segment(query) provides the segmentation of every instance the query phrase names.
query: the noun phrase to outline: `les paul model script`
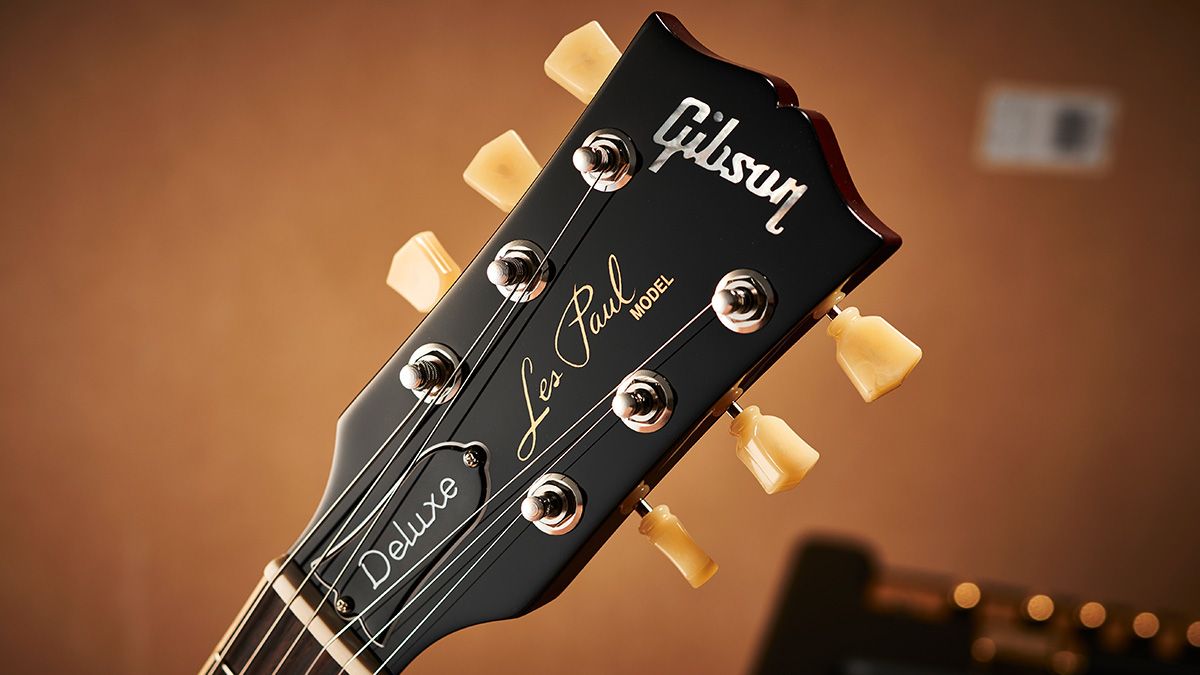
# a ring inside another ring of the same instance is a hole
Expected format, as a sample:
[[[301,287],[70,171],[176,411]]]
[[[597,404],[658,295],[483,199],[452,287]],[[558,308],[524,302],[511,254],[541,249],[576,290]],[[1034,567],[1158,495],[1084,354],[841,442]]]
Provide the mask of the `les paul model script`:
[[[738,456],[768,494],[794,488],[819,458],[784,422],[738,400],[810,328],[827,319],[839,364],[866,402],[897,388],[922,356],[919,348],[882,319],[838,304],[900,246],[900,238],[871,213],[853,186],[830,126],[821,114],[803,108],[785,81],[725,61],[702,46],[673,16],[655,12],[621,53],[594,21],[567,35],[545,61],[546,72],[586,105],[554,156],[542,167],[512,130],[485,144],[466,168],[464,180],[508,215],[471,264],[461,269],[429,231],[415,235],[396,253],[387,282],[427,315],[339,418],[332,472],[315,516],[288,551],[272,563],[201,672],[224,675],[287,673],[399,673],[435,640],[464,627],[528,613],[557,596],[626,518],[638,513],[641,531],[697,589],[718,569],[665,505],[651,506],[648,494],[713,423],[728,414]]]

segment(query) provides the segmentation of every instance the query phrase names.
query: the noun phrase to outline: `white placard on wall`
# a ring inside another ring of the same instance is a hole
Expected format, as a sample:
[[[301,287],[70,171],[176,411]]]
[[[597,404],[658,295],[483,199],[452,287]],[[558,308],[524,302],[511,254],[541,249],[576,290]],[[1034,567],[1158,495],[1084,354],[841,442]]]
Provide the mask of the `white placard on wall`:
[[[983,165],[993,167],[1042,169],[1095,172],[1106,168],[1111,161],[1111,138],[1118,107],[1115,97],[1106,94],[1063,89],[1005,86],[997,86],[990,89],[985,100],[979,155]]]

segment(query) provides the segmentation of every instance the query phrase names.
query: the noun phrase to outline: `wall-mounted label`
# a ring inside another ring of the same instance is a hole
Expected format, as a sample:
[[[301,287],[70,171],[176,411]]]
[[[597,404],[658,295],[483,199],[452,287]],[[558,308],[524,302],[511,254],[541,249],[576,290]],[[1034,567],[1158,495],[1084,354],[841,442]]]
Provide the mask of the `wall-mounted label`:
[[[1065,90],[1007,87],[996,87],[989,92],[985,105],[980,156],[985,165],[1001,167],[1093,171],[1105,168],[1111,160],[1111,137],[1117,110],[1116,99],[1106,94]]]

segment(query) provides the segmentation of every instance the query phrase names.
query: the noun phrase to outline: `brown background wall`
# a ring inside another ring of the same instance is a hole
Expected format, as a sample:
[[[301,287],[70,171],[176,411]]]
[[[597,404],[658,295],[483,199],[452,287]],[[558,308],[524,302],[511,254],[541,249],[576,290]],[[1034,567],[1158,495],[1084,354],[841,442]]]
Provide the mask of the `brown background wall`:
[[[419,318],[382,283],[392,251],[415,231],[433,227],[460,260],[468,259],[501,217],[458,179],[478,145],[511,126],[545,159],[581,107],[541,73],[541,61],[563,33],[595,17],[623,45],[651,8],[673,10],[713,50],[788,78],[806,104],[831,118],[858,184],[875,211],[906,237],[906,248],[855,296],[856,304],[890,317],[926,348],[926,360],[904,390],[868,408],[842,380],[825,337],[813,333],[749,397],[790,420],[824,455],[820,468],[795,492],[768,499],[741,469],[724,433],[712,432],[658,490],[723,565],[715,581],[698,593],[689,589],[628,524],[558,602],[522,620],[470,629],[433,647],[412,672],[454,672],[484,660],[490,672],[524,672],[546,643],[585,672],[739,672],[749,665],[797,536],[817,529],[871,538],[891,562],[1200,614],[1196,403],[1200,227],[1196,5],[1188,3],[1013,2],[571,3],[514,3],[134,4],[87,8],[55,3],[5,3],[0,9],[0,377],[2,662],[22,672],[195,672],[254,582],[264,561],[283,551],[309,516],[324,483],[336,415]],[[983,90],[996,81],[1102,88],[1122,102],[1113,169],[1099,178],[980,171],[971,158]]]

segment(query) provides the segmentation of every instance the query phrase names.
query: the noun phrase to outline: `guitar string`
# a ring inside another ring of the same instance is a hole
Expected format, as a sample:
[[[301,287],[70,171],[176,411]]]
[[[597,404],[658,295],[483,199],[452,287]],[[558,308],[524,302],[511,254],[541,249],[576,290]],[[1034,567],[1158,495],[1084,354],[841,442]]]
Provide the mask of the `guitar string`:
[[[297,544],[271,579],[267,587],[273,587],[274,582],[278,579],[319,528],[329,514],[333,513],[340,502],[349,492],[375,461],[399,434],[415,411],[431,402],[433,391],[429,391],[421,397],[410,411],[390,434],[344,489],[338,498]],[[272,634],[280,621],[290,610],[291,605],[299,596],[306,583],[311,579],[311,571],[296,588],[282,610],[276,617],[242,668],[238,671],[238,675],[244,674]],[[401,443],[401,449],[411,439],[416,430],[428,418],[422,415]],[[482,330],[486,333],[487,329],[504,308],[502,302]],[[456,375],[463,362],[451,373],[451,380]],[[351,515],[356,512],[361,502],[355,505]],[[482,331],[476,342],[484,336]],[[324,555],[328,554],[331,549],[327,549]],[[378,478],[372,487],[377,484]]]
[[[455,583],[405,638],[384,660],[375,672],[377,674],[385,668],[387,662],[403,649],[406,644],[427,620],[435,613],[437,608],[449,597],[470,571],[486,554],[495,543],[494,541],[476,560],[469,569],[463,572]],[[419,596],[432,587],[435,582],[448,571],[453,564],[459,558],[485,534],[487,529],[500,520],[499,515],[494,521],[457,555],[455,559],[445,566],[411,598],[405,604],[398,613],[389,620],[372,638],[373,640],[385,631],[416,601]],[[633,371],[639,370],[643,368],[710,309],[710,305],[705,305],[701,310],[639,365]],[[599,418],[561,453],[553,461],[544,471],[552,471],[571,451],[578,444],[607,417],[607,413]],[[591,408],[581,419],[583,419],[609,398],[618,388],[614,387]],[[509,504],[509,508],[517,505],[523,499],[518,492],[518,498]],[[365,645],[355,654],[355,658],[365,649]],[[519,514],[516,520],[524,519]],[[554,444],[543,450],[543,454]],[[502,532],[497,539],[502,538],[504,533]],[[713,317],[709,316],[710,322]]]
[[[340,529],[335,533],[326,549],[310,567],[307,573],[292,593],[284,607],[276,617],[241,670],[238,675],[243,675],[268,641],[281,620],[288,612],[314,574],[317,566],[331,555],[335,550],[341,548],[338,540],[353,517],[369,497],[370,493],[379,483],[391,463],[407,445],[420,427],[428,418],[427,413],[433,409],[430,405],[397,446],[397,450],[383,467],[366,490],[363,497],[354,504]],[[407,417],[397,427],[364,465],[359,473],[342,493],[346,494],[396,437],[407,422]],[[456,376],[474,348],[483,337],[488,329],[505,307],[503,301],[485,325],[476,341],[467,351],[462,360],[450,374],[448,381],[452,381]],[[276,574],[281,574],[308,540],[307,536],[295,548],[293,553]],[[435,397],[431,389],[418,400],[417,407],[431,403]],[[288,654],[294,648],[303,632],[301,631],[288,649]],[[314,616],[304,625],[306,629]],[[333,511],[335,503],[328,512]],[[312,532],[316,531],[315,525]]]
[[[349,492],[375,461],[397,436],[412,416],[421,406],[430,403],[431,390],[418,400],[397,426],[389,435],[342,491],[328,509],[324,512],[295,546],[268,582],[257,593],[248,609],[244,612],[222,648],[227,650],[240,635],[248,618],[260,604],[267,590],[272,587],[303,547],[319,529],[326,519],[334,512],[341,501]],[[517,290],[515,287],[499,305],[491,317],[448,378],[451,381],[457,376],[466,360],[506,305],[512,301],[513,295]],[[239,675],[244,675],[245,671],[259,652],[277,625],[279,621],[287,612],[312,574],[311,570],[294,592],[281,613],[270,626],[245,665],[239,671]],[[405,446],[419,427],[428,418],[423,416],[416,424],[400,445],[400,450]],[[217,667],[222,664],[225,656],[219,649],[215,654],[213,665],[209,672],[214,674]],[[314,566],[324,560],[331,553],[328,548]],[[356,513],[360,502],[351,513],[349,517]],[[332,539],[335,544],[341,531]],[[368,488],[367,496],[375,484]],[[430,412],[433,408],[428,408],[425,412]],[[577,205],[576,212],[580,209]],[[505,319],[511,316],[511,312]]]
[[[478,508],[410,568],[345,626],[328,639],[322,646],[323,651],[357,622],[365,626],[363,619],[410,574],[419,568],[436,551],[490,504],[496,500],[518,479],[531,468],[553,447],[569,434],[593,412],[616,392],[617,387],[613,387],[559,436],[542,450],[539,454]],[[403,612],[417,599],[423,590],[427,589],[500,520],[497,518],[491,522],[426,584],[381,630],[384,630],[402,616]],[[705,314],[711,307],[707,304],[633,370],[641,369]],[[552,470],[604,417],[603,416],[561,453],[551,463],[544,471]],[[369,642],[354,655],[360,654],[369,646]],[[369,639],[374,640],[378,633]]]
[[[387,494],[383,498],[372,514],[365,516],[364,520],[370,519],[369,523],[360,523],[342,542],[338,541],[358,510],[369,498],[371,493],[423,422],[424,417],[380,470],[375,482],[368,488],[341,527],[331,540],[330,549],[312,564],[300,587],[311,578],[318,565],[327,559],[333,547],[339,548],[361,529],[362,536],[333,580],[327,584],[327,589],[300,631],[289,646],[272,673],[276,675],[329,598],[373,529],[386,510],[387,506],[418,463],[426,454],[429,444],[463,392],[472,375],[479,372],[495,344],[511,326],[508,322],[525,302],[512,302],[519,289],[514,286],[499,309],[509,304],[509,310],[481,353],[476,367],[468,372],[458,390],[446,405],[424,441]],[[599,175],[590,184],[529,278],[536,280],[549,263],[552,255],[599,180]],[[491,321],[468,351],[472,351],[486,333]],[[519,293],[526,296],[533,291],[531,285]],[[459,366],[467,360],[465,355]],[[299,589],[293,599],[299,594]]]
[[[410,411],[354,477],[333,503],[312,526],[306,534],[296,545],[268,582],[260,588],[249,607],[242,615],[229,637],[215,655],[210,673],[214,672],[223,662],[228,650],[244,630],[247,619],[260,605],[267,592],[284,572],[302,548],[316,533],[329,515],[333,513],[338,505],[398,434],[417,409],[429,399],[428,393]],[[283,611],[272,624],[244,666],[239,671],[239,675],[243,675],[255,657],[259,653],[281,618],[298,596],[301,590],[310,578],[310,573],[295,591]],[[512,293],[499,305],[491,318],[450,376],[452,380],[457,374],[473,349],[486,334],[487,329],[508,303],[511,302]],[[594,188],[595,181],[588,188],[565,225],[564,231],[581,207],[583,202]],[[409,442],[415,430],[427,419],[424,415],[414,426],[412,430],[398,448],[397,453]],[[317,562],[325,559],[324,555]],[[431,412],[431,407],[425,412]],[[548,252],[545,260],[549,259]],[[562,230],[558,236],[562,237]]]
[[[221,652],[232,646],[243,630],[248,619],[259,606],[268,590],[272,588],[288,564],[292,562],[299,550],[307,541],[307,537],[302,539],[293,551],[285,559],[282,566],[267,581],[254,596],[247,610],[243,612],[227,640],[215,654],[213,666],[209,671],[209,675],[215,673],[217,668],[221,666],[227,653]],[[369,465],[364,466],[350,483],[313,525],[310,533],[320,527],[328,516],[334,512],[341,501],[349,492],[354,483],[365,473]],[[418,400],[402,420],[395,431],[390,435],[376,452],[376,457],[388,445],[424,402],[424,400]]]
[[[460,576],[446,593],[439,600],[430,611],[412,631],[407,635],[402,643],[386,657],[379,667],[373,671],[373,675],[377,675],[385,670],[387,662],[393,658],[438,608],[469,575],[474,568],[487,557],[488,552],[498,543],[504,540],[505,536],[515,525],[524,520],[523,516],[518,515],[503,529]],[[343,667],[338,674],[345,672]]]
[[[346,527],[362,505],[369,499],[370,495],[390,466],[405,448],[421,426],[433,411],[434,407],[430,406],[399,445],[391,457],[380,471],[372,485],[368,487],[341,527],[331,540],[330,546],[311,566],[307,574],[298,586],[280,614],[275,620],[255,649],[250,658],[240,671],[238,675],[243,675],[271,635],[281,619],[289,610],[291,605],[299,596],[302,590],[311,578],[319,564],[328,558],[334,548],[340,548],[343,543],[338,541]],[[486,335],[488,329],[507,304],[510,306],[509,312],[504,319],[484,351],[484,356],[480,358],[480,367],[482,364],[488,351],[505,328],[505,324],[521,303],[511,302],[519,289],[514,287],[499,306],[489,321],[450,375],[449,379],[453,380],[478,344]],[[548,262],[551,254],[590,194],[594,191],[595,181],[587,187],[583,195],[546,254],[532,276],[536,279],[540,275],[543,268]],[[411,470],[424,454],[425,447],[422,447],[413,457],[408,466],[397,481],[396,486],[385,498],[378,509],[375,521],[371,521],[373,525],[382,513],[387,503],[394,494],[399,485],[407,478]],[[401,429],[397,428],[367,462],[351,484],[343,492],[343,496],[375,461],[386,447],[393,440]],[[426,440],[427,443],[450,410],[454,402],[458,401],[458,394],[463,391],[472,374],[480,369],[476,368],[468,372],[459,390],[448,403],[443,414]],[[295,548],[292,555],[276,573],[276,578],[286,568],[286,564],[290,562],[307,541],[318,530],[315,525],[308,535]],[[337,579],[335,579],[306,623],[305,630],[316,616],[316,611],[320,609],[328,599],[331,591],[336,587]],[[283,658],[293,650],[303,634],[303,629],[293,641]],[[364,541],[371,528],[368,526],[359,545]],[[426,394],[421,403],[428,401],[430,394]],[[339,574],[338,579],[348,566],[348,562]],[[401,423],[401,428],[407,419]],[[277,666],[275,672],[279,672]],[[529,292],[528,288],[524,292]],[[353,552],[350,557],[352,560]]]
[[[387,622],[375,632],[373,633],[366,627],[366,623],[361,619],[372,611],[379,608],[374,607],[374,603],[370,604],[359,616],[355,618],[365,630],[370,637],[365,645],[355,652],[353,658],[357,658],[362,652],[366,651],[367,647],[372,643],[379,640],[380,635],[383,635],[399,617],[413,605],[424,593],[427,590],[439,579],[442,578],[446,571],[457,562],[464,555],[481,539],[485,537],[488,531],[502,519],[502,514],[511,507],[515,507],[524,498],[521,492],[517,492],[517,496],[516,500],[508,503],[504,508],[497,510],[497,516],[486,525],[467,545],[464,545],[462,549],[443,566],[438,573],[433,575],[433,576],[418,592],[414,593],[413,597],[408,599],[401,609],[397,611],[396,615],[391,617],[393,618]],[[582,442],[584,438],[606,419],[606,414],[600,414],[602,415],[598,418],[586,429],[571,442],[570,446],[564,450],[564,455],[576,447],[578,443]],[[403,579],[407,577],[415,571],[415,569],[420,567],[421,563],[425,561],[425,557],[422,557],[420,562],[419,560],[413,568],[411,568],[387,588],[378,599],[382,599],[394,592]],[[461,529],[463,525],[467,525],[473,519],[475,515],[479,513],[490,503],[500,497],[500,492],[516,481],[517,476],[510,480],[508,484],[507,482],[502,490],[496,492],[492,499],[486,502],[478,509],[463,522],[455,528],[455,532]],[[607,398],[603,399],[590,410],[581,417],[577,422],[582,422],[600,406]],[[451,537],[447,537],[438,543],[438,547],[451,539],[454,532],[451,532]],[[343,627],[341,632],[334,636],[336,639],[347,627]],[[547,451],[552,446],[547,446]],[[564,434],[558,438],[561,438],[567,434]],[[519,514],[516,518],[522,518]],[[539,459],[541,455],[539,455],[539,458],[535,458],[534,460]],[[553,468],[552,464],[549,468]]]

